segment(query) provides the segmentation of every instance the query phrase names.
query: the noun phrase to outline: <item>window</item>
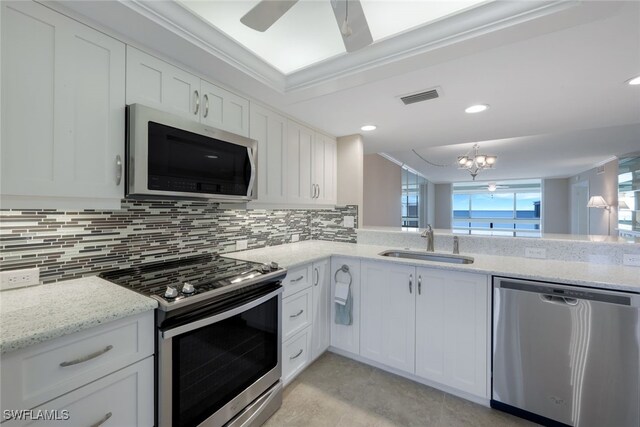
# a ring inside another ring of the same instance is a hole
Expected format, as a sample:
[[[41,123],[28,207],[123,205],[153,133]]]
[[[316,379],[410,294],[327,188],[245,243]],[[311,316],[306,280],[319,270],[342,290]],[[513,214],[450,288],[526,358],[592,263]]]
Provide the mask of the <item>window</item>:
[[[453,185],[452,216],[452,228],[458,233],[515,236],[540,237],[540,225],[541,186],[540,180],[520,180],[516,181],[504,181],[497,184],[497,190],[490,192],[486,183],[461,183]]]
[[[402,172],[402,227],[409,228],[419,228],[424,219],[424,199],[420,193],[424,194],[423,186],[427,183],[426,179],[403,167]]]

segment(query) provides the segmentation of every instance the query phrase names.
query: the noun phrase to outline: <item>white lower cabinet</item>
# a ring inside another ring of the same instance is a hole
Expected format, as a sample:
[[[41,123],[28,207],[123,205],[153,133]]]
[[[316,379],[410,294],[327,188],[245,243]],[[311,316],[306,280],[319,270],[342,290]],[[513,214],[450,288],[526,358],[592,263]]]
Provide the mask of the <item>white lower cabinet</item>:
[[[347,352],[356,354],[360,354],[360,311],[361,303],[360,260],[351,258],[341,257],[331,257],[331,264],[330,276],[331,284],[331,298],[330,302],[331,308],[330,322],[331,326],[331,346],[337,349]],[[351,280],[351,294],[353,302],[352,309],[352,325],[337,324],[335,320],[336,316],[336,311],[334,299],[336,283],[336,279],[343,280]],[[348,272],[342,271],[345,266]]]
[[[283,344],[282,357],[282,375],[284,386],[288,385],[311,361],[310,347],[311,337],[311,328],[309,327],[294,336]]]
[[[314,263],[312,270],[313,284],[312,288],[313,304],[313,325],[311,351],[312,359],[315,359],[327,350],[330,344],[330,321],[331,309],[330,298],[331,284],[329,274],[330,261],[328,259]]]
[[[418,268],[417,273],[421,286],[421,291],[416,297],[416,375],[480,397],[487,397],[490,295],[488,277],[484,275],[423,268]]]
[[[390,263],[370,262],[362,262],[361,267],[363,288],[361,293],[360,318],[360,355],[388,366],[410,372],[414,371],[415,338],[416,322],[415,316],[416,312],[415,297],[416,290],[415,279],[415,267]]]
[[[312,289],[308,288],[283,300],[282,320],[283,340],[284,342],[300,331],[310,326],[312,322]]]

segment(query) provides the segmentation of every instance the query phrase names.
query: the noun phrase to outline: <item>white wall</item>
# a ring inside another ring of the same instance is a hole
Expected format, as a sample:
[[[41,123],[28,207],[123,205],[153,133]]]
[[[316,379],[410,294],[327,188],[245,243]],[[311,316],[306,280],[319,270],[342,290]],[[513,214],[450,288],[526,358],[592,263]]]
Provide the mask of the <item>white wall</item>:
[[[446,184],[434,184],[434,205],[435,211],[434,228],[441,229],[451,229],[452,203],[452,184],[448,183]]]
[[[369,226],[387,226],[400,227],[402,219],[401,217],[402,177],[402,170],[400,166],[377,154],[364,155],[364,191],[363,224]]]
[[[571,199],[569,179],[542,179],[542,231],[545,233],[556,233],[567,234],[571,232],[570,221],[570,197]]]
[[[361,135],[352,135],[337,138],[337,204],[342,206],[347,205],[358,205],[359,225],[364,223],[363,202],[364,193],[363,184],[364,176],[363,167],[363,141]]]
[[[569,178],[569,185],[577,182],[588,181],[589,185],[589,196],[602,196],[609,205],[613,206],[609,220],[609,211],[599,208],[589,208],[589,234],[596,235],[606,235],[608,228],[608,221],[610,221],[610,235],[616,235],[617,217],[617,211],[616,207],[618,203],[618,160],[614,159],[603,165],[603,172],[597,167],[581,173]]]

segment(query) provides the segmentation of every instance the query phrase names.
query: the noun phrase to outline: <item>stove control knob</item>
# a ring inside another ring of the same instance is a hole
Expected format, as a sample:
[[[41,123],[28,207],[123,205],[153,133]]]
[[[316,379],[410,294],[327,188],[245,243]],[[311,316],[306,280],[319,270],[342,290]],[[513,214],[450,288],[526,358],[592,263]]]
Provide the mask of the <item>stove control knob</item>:
[[[260,272],[265,273],[269,273],[271,270],[271,268],[269,264],[264,264],[259,267]]]
[[[165,298],[174,298],[178,296],[178,292],[176,288],[169,286],[168,286],[164,294]]]
[[[279,267],[278,263],[274,262],[271,262],[270,265],[271,270],[274,271],[278,269]]]
[[[185,294],[191,294],[195,292],[195,288],[194,287],[191,283],[185,282],[183,285],[182,289],[182,293]]]

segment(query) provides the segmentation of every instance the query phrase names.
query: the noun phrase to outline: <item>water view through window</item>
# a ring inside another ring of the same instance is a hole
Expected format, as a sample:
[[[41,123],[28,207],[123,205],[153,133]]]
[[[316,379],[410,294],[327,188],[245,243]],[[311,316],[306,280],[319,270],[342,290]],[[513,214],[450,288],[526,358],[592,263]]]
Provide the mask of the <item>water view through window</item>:
[[[452,207],[452,227],[457,233],[534,237],[540,237],[541,188],[539,180],[505,181],[498,183],[496,191],[489,191],[487,183],[466,183],[454,184]]]

